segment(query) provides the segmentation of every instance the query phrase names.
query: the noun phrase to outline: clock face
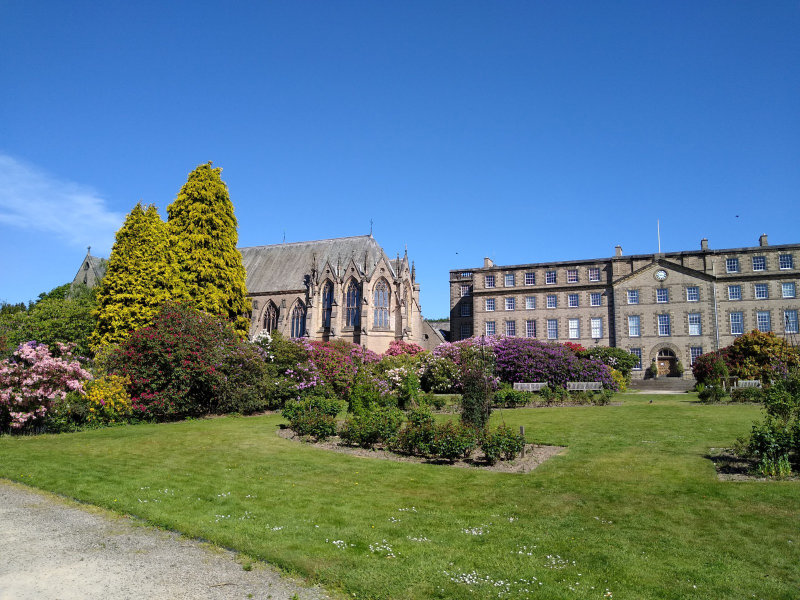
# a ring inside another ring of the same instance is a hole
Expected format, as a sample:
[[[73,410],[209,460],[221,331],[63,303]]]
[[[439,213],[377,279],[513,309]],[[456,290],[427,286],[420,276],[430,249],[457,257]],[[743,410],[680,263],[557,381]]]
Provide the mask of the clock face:
[[[655,274],[656,279],[660,281],[664,281],[667,277],[667,273],[666,271],[662,269],[663,270],[658,270]]]

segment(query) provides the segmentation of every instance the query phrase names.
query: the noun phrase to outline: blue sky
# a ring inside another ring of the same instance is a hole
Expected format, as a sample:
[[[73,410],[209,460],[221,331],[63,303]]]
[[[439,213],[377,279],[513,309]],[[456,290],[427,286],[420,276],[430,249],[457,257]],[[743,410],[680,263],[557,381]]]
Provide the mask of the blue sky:
[[[799,2],[258,2],[61,2],[4,0],[0,38],[0,300],[20,302],[72,279],[89,244],[97,255],[107,256],[123,217],[138,200],[166,209],[195,165],[211,160],[223,169],[239,221],[240,246],[324,238],[368,233],[372,218],[376,238],[391,256],[407,247],[422,287],[422,311],[428,318],[448,315],[448,270],[482,265],[484,255],[504,264],[610,256],[618,243],[626,254],[656,251],[656,220],[660,218],[663,250],[694,249],[705,236],[713,249],[756,245],[759,233],[768,232],[772,244],[799,242],[800,134],[800,12]]]

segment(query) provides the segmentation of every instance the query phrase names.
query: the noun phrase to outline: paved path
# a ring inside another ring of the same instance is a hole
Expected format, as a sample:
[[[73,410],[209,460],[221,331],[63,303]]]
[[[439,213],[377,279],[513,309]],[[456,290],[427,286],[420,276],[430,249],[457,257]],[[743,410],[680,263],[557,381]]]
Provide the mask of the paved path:
[[[304,587],[266,566],[254,565],[252,571],[244,571],[234,553],[217,549],[98,509],[76,505],[58,497],[0,480],[0,600],[77,600],[145,598],[150,599],[291,599],[295,593],[299,599],[318,600],[330,598],[322,589]]]

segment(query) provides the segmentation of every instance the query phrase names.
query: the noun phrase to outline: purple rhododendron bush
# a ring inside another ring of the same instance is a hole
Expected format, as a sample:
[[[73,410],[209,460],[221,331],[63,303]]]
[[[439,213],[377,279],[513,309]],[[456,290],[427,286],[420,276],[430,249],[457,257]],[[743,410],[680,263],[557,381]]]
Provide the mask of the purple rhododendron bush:
[[[21,345],[10,358],[0,362],[0,431],[36,431],[41,428],[47,415],[57,400],[63,400],[70,391],[83,393],[83,384],[93,377],[72,355],[73,345],[57,343],[54,350],[43,344],[32,341]]]
[[[501,381],[508,383],[521,382],[546,382],[552,387],[565,387],[568,381],[583,381],[602,382],[604,388],[617,391],[618,387],[611,374],[611,368],[598,359],[580,357],[574,352],[562,344],[542,342],[534,339],[508,338],[496,338],[492,344],[495,363],[495,372]]]

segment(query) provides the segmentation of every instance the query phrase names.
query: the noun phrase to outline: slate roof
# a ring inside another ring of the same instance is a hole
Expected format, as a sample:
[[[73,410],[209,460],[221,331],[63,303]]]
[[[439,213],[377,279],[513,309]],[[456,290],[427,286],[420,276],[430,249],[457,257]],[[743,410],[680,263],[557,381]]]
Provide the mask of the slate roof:
[[[367,258],[367,273],[369,274],[381,258],[386,258],[384,251],[371,235],[358,236],[240,248],[247,276],[246,286],[249,293],[257,293],[301,290],[305,288],[304,276],[310,273],[312,262],[316,261],[316,268],[321,271],[327,262],[334,268],[345,268],[352,257],[359,269],[364,269],[365,253]],[[391,268],[397,269],[392,263]]]

